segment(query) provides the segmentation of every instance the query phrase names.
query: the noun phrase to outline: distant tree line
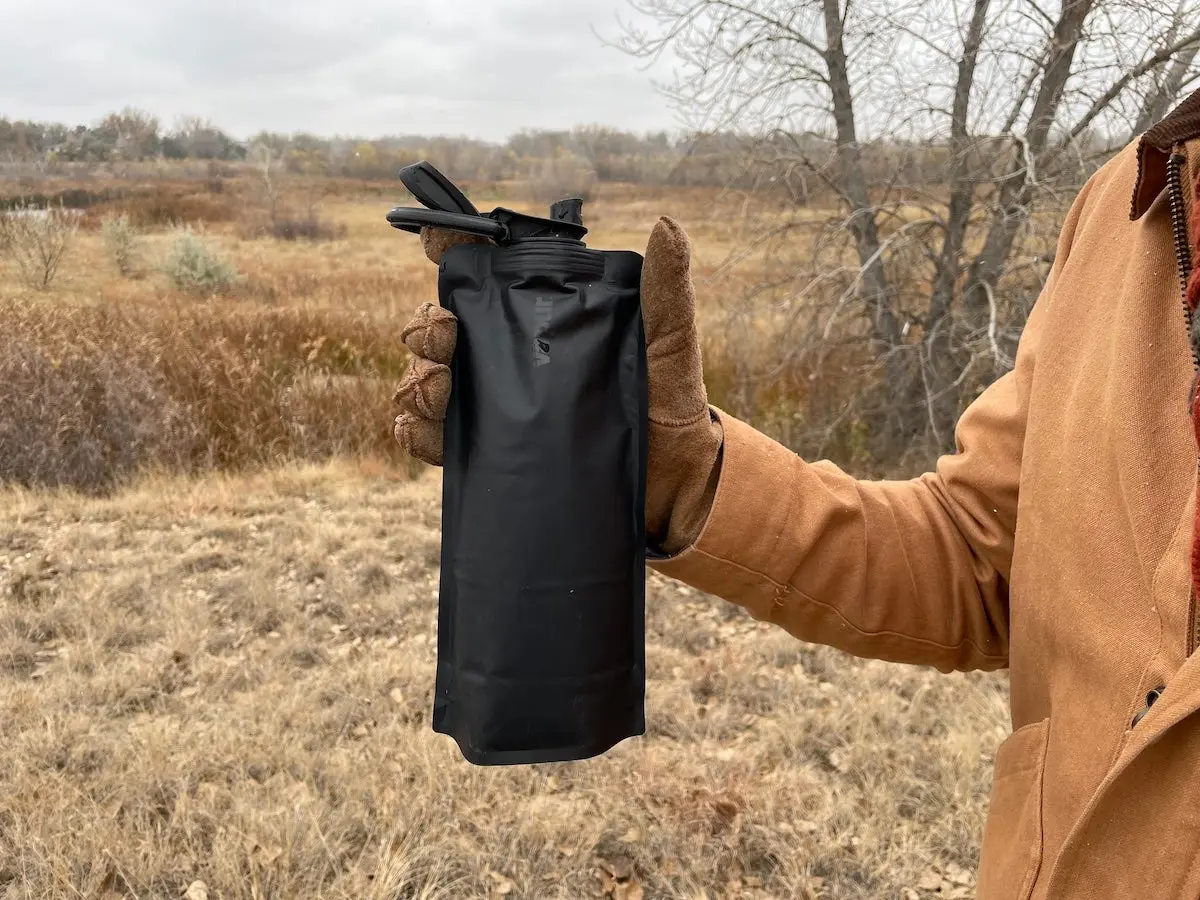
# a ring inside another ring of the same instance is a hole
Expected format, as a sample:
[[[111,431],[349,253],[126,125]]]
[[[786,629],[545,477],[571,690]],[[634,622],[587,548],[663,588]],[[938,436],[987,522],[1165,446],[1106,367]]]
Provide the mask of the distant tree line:
[[[253,148],[268,148],[281,170],[294,174],[381,180],[394,179],[399,167],[427,158],[457,180],[483,182],[546,177],[547,168],[575,183],[620,182],[649,185],[730,187],[783,193],[789,201],[803,203],[829,193],[830,186],[797,160],[820,161],[836,157],[837,142],[829,136],[777,132],[753,137],[732,132],[673,134],[664,131],[638,134],[596,124],[563,130],[523,130],[501,143],[462,137],[408,135],[367,138],[261,132],[242,142],[203,117],[181,117],[172,128],[164,128],[157,117],[131,107],[109,114],[91,126],[0,119],[0,168],[5,164],[96,164],[160,160],[245,161],[254,155]],[[932,185],[944,179],[950,155],[945,143],[892,141],[867,144],[863,151],[864,165],[897,184]],[[1093,141],[1099,151],[1106,149],[1103,141]],[[981,156],[989,156],[988,147],[980,146]]]
[[[163,129],[157,117],[136,109],[128,108],[105,116],[97,124],[69,126],[59,123],[15,121],[0,117],[0,161],[17,162],[86,162],[141,161],[155,158],[213,160],[237,160],[245,157],[245,146],[208,121],[197,117],[184,117],[170,130]]]

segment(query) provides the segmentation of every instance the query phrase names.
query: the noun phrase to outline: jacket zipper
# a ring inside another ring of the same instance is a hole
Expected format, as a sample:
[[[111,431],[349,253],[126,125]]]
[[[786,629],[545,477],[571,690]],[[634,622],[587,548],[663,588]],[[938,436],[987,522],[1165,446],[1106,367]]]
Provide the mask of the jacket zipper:
[[[1182,172],[1187,157],[1177,151],[1170,156],[1167,166],[1167,181],[1169,194],[1174,247],[1181,288],[1181,297],[1186,327],[1186,336],[1192,357],[1194,373],[1192,395],[1189,399],[1189,413],[1194,409],[1194,395],[1200,382],[1200,351],[1194,338],[1195,320],[1188,302],[1187,288],[1192,272],[1192,259],[1182,177]],[[1189,588],[1189,607],[1187,645],[1187,657],[1191,656],[1200,644],[1200,617],[1197,613],[1197,599],[1194,588]],[[1198,459],[1198,474],[1200,474],[1200,459]],[[1189,566],[1193,556],[1189,552]],[[1188,580],[1194,584],[1194,577]]]
[[[1193,595],[1189,615],[1189,629],[1190,637],[1187,656],[1190,657],[1200,645],[1200,616],[1197,615],[1197,606],[1196,599]]]
[[[1182,169],[1186,162],[1186,156],[1175,152],[1168,161],[1167,174],[1171,213],[1174,248],[1180,281],[1180,295],[1187,329],[1186,334],[1193,362],[1194,369],[1200,371],[1200,354],[1193,340],[1193,330],[1195,325],[1187,296],[1187,286],[1192,272],[1192,262],[1188,226],[1182,181]]]

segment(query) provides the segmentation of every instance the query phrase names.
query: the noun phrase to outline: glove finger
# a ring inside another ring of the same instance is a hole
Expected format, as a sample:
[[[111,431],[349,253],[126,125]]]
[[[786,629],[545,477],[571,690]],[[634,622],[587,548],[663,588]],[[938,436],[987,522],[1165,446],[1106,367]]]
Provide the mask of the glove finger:
[[[399,445],[412,457],[433,466],[441,466],[443,462],[443,427],[441,422],[422,418],[409,413],[403,413],[395,419],[394,436]]]
[[[457,321],[454,315],[438,304],[427,302],[419,307],[410,321],[401,331],[401,340],[416,356],[444,365],[450,365],[456,342]]]
[[[439,422],[445,417],[451,386],[450,370],[447,366],[419,357],[414,357],[393,398],[393,402],[400,406],[402,411],[426,419]]]
[[[708,403],[702,375],[702,356],[696,324],[696,296],[691,274],[691,244],[686,232],[672,219],[662,216],[652,231],[645,254],[641,285],[642,316],[646,333],[649,374],[649,413],[652,421],[670,426],[690,424],[707,415]]]
[[[452,247],[461,244],[485,244],[490,242],[484,237],[451,230],[425,226],[421,231],[422,246],[428,259],[435,264],[440,264],[446,251]]]
[[[641,281],[643,316],[648,344],[657,344],[676,333],[694,327],[695,299],[690,273],[691,245],[686,232],[669,217],[661,217],[654,227],[647,245]]]

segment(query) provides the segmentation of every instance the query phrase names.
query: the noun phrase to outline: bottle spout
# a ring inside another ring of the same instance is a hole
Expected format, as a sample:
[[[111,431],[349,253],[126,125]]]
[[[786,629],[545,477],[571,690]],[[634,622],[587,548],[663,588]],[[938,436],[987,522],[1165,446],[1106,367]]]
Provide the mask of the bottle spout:
[[[553,203],[550,208],[550,219],[580,226],[583,224],[582,213],[583,199],[575,198],[570,198]]]

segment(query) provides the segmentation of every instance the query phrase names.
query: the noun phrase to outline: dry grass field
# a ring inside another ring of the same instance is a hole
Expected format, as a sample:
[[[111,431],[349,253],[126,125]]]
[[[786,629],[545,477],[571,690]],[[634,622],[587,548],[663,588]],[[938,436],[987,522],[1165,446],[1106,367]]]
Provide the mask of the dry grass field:
[[[95,227],[105,210],[143,210],[122,201],[89,212],[49,292],[23,286],[10,263],[0,263],[0,477],[0,583],[0,898],[610,898],[971,898],[993,750],[1006,733],[1006,684],[1000,675],[950,675],[854,659],[796,641],[723,602],[651,575],[648,594],[648,733],[588,762],[504,769],[473,769],[429,726],[434,672],[439,473],[410,465],[390,444],[390,396],[406,360],[396,335],[408,312],[433,295],[434,275],[414,239],[386,228],[382,214],[405,197],[392,185],[320,183],[322,216],[338,228],[333,240],[288,242],[252,231],[253,187],[232,180],[219,191],[184,185],[171,202],[191,209],[242,278],[221,296],[189,296],[158,270],[174,237],[150,215],[142,228],[138,277],[121,276]],[[642,249],[657,214],[674,214],[694,237],[714,391],[719,393],[725,349],[715,331],[722,297],[741,275],[719,266],[739,238],[715,195],[606,187],[585,209],[595,247]],[[480,207],[528,204],[498,189],[472,196]]]

